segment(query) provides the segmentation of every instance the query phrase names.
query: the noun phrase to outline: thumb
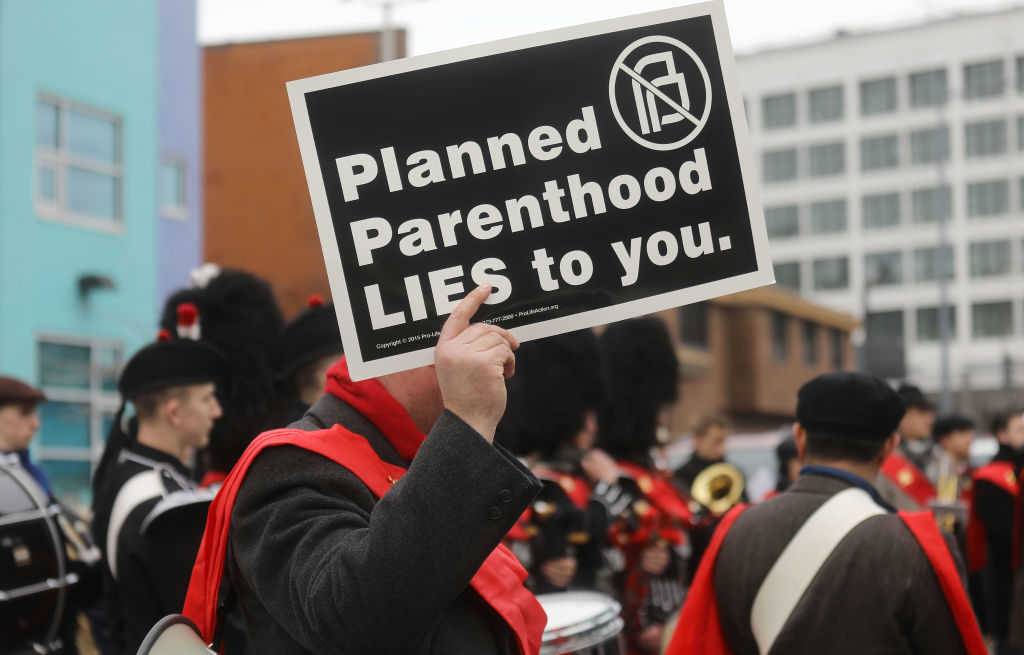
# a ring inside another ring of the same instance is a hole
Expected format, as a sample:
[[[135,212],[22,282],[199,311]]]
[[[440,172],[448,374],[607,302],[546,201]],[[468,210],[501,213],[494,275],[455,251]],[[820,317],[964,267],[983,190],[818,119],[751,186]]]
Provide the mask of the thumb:
[[[466,329],[469,325],[470,320],[490,294],[492,286],[485,284],[481,284],[464,297],[455,307],[444,324],[439,337],[439,341],[449,340],[454,338]]]

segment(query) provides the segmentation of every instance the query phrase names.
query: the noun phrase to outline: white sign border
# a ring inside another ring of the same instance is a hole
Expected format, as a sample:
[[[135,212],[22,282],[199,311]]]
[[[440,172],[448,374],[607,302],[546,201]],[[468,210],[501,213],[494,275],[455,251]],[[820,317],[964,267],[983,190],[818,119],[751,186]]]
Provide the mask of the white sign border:
[[[709,15],[711,19],[734,133],[757,261],[756,271],[674,291],[510,329],[523,342],[647,314],[774,283],[759,185],[752,182],[755,170],[748,129],[722,0],[711,1],[500,40],[431,54],[385,62],[288,82],[286,86],[329,281],[350,374],[355,381],[434,364],[434,347],[368,361],[363,360],[322,174],[317,155],[305,99],[307,93],[402,73],[539,46]]]

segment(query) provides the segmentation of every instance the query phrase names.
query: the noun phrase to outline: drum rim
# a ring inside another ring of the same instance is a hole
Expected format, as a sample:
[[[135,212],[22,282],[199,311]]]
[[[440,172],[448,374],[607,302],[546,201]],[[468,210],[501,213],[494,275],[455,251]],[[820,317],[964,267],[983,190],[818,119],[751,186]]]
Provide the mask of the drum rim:
[[[575,635],[557,639],[557,641],[543,642],[538,655],[557,655],[579,651],[597,646],[608,641],[621,633],[624,627],[624,620],[617,615],[614,620],[591,632],[581,635]]]
[[[573,596],[581,600],[599,601],[606,605],[598,614],[578,622],[569,625],[556,627],[546,627],[542,637],[543,643],[548,643],[557,639],[561,645],[563,639],[571,639],[607,625],[615,624],[615,619],[621,614],[621,604],[613,598],[596,592],[571,591],[542,595],[552,598],[557,598],[560,602],[571,601]]]

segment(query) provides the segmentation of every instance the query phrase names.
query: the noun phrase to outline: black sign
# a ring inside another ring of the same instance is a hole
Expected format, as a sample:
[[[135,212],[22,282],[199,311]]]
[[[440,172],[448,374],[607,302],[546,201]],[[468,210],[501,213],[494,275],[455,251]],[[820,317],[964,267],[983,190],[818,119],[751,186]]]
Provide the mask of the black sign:
[[[289,94],[348,361],[353,377],[364,378],[431,363],[439,329],[453,306],[476,284],[492,284],[492,295],[476,317],[510,328],[522,339],[537,338],[661,310],[773,282],[767,243],[721,2],[712,2],[346,71],[289,83]]]

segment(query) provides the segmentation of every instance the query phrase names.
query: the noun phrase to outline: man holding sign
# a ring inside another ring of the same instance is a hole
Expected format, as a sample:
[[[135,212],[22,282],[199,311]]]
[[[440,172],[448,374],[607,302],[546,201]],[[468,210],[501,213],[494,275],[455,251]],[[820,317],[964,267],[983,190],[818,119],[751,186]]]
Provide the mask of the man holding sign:
[[[343,357],[329,373],[327,392],[294,427],[265,433],[254,441],[224,484],[211,510],[186,600],[185,614],[196,622],[205,640],[230,653],[457,653],[527,655],[538,651],[546,618],[535,598],[523,585],[527,573],[500,542],[542,486],[509,452],[491,442],[506,403],[505,378],[513,374],[518,341],[501,327],[469,322],[491,291],[483,285],[465,296],[445,323],[437,346],[436,365],[353,383]]]

